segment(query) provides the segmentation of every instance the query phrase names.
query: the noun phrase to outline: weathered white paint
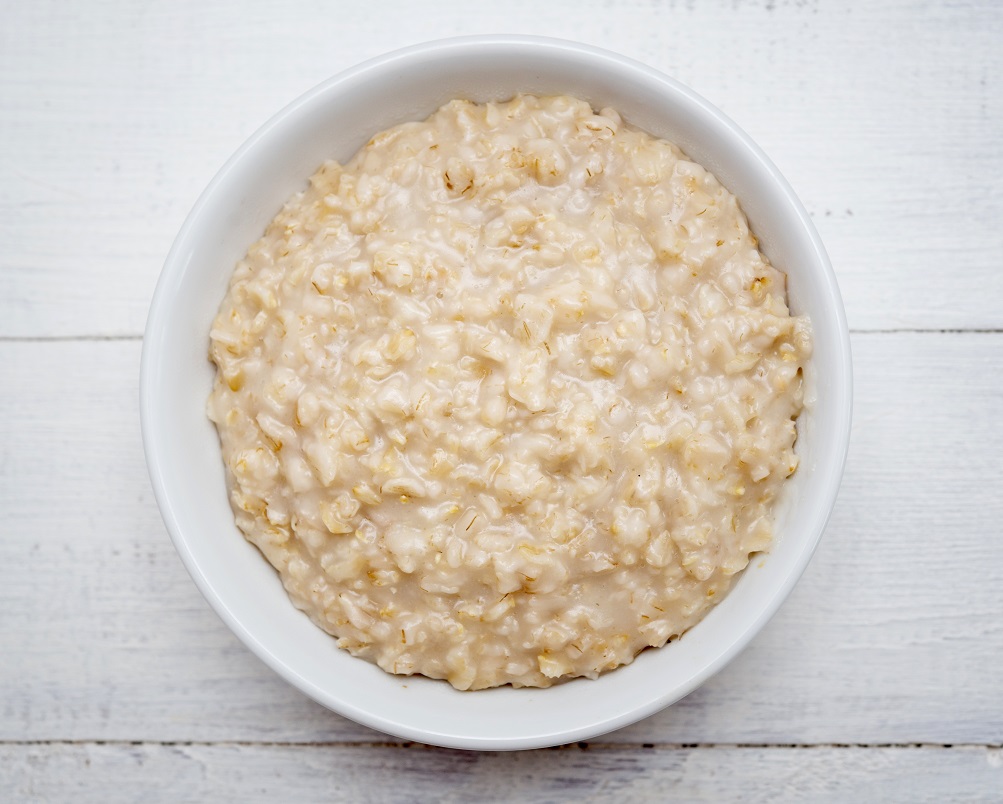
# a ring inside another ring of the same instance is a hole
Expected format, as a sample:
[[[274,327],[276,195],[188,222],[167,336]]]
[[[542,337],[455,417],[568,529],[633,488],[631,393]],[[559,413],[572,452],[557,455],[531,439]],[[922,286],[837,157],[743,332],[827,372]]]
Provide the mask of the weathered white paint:
[[[973,747],[796,748],[726,747],[682,748],[651,746],[568,748],[515,754],[480,754],[419,747],[324,745],[320,746],[91,744],[0,746],[0,789],[7,789],[15,800],[57,802],[98,801],[108,804],[123,802],[285,801],[416,802],[518,801],[533,804],[556,802],[774,801],[847,802],[998,802],[1003,785],[1003,755],[999,748]]]
[[[364,801],[509,797],[525,800],[1000,800],[1003,732],[1003,529],[1003,334],[936,330],[1003,330],[1003,47],[1003,6],[992,1],[843,3],[725,0],[705,3],[610,0],[340,4],[321,2],[97,2],[66,4],[46,0],[5,8],[0,45],[0,800],[191,800],[328,797]],[[161,524],[143,464],[136,408],[139,342],[150,294],[169,244],[202,187],[238,144],[281,105],[338,70],[393,48],[441,36],[494,32],[536,33],[577,39],[634,56],[686,82],[732,115],[778,163],[813,213],[839,275],[855,337],[856,425],[842,495],[820,551],[792,598],[743,656],[689,699],[592,747],[496,756],[400,747],[315,705],[268,671],[218,622],[181,567]]]
[[[718,677],[675,707],[605,739],[612,741],[698,743],[1003,743],[1003,693],[999,665],[1003,652],[1003,559],[998,543],[1003,510],[1003,431],[996,422],[1003,409],[1003,334],[882,333],[855,336],[857,419],[841,498],[819,552],[791,599],[749,649]],[[136,413],[136,380],[140,342],[0,343],[9,392],[0,396],[0,420],[7,424],[0,475],[4,538],[0,543],[0,634],[6,660],[0,663],[0,739],[330,741],[383,739],[314,705],[266,669],[218,621],[185,573],[163,529],[145,474]]]
[[[160,265],[184,217],[217,168],[273,112],[322,79],[359,61],[407,44],[450,35],[497,32],[539,33],[580,40],[629,54],[686,82],[733,116],[779,164],[814,215],[840,278],[853,328],[1001,328],[1003,288],[1003,196],[998,188],[1003,169],[1003,6],[990,0],[945,3],[899,0],[859,3],[718,0],[706,3],[631,0],[485,3],[330,3],[319,0],[232,3],[196,1],[67,3],[44,1],[10,5],[0,32],[0,208],[4,246],[0,253],[0,336],[139,334]]]

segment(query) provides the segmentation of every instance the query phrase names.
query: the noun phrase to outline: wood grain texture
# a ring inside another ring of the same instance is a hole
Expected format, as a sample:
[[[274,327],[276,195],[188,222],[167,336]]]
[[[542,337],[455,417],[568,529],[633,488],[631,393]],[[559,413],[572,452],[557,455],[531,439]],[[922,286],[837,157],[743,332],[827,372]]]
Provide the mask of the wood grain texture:
[[[603,740],[636,743],[1002,743],[1003,691],[998,667],[1003,653],[1003,556],[998,547],[1003,510],[1003,432],[996,422],[1003,411],[1003,334],[863,334],[855,337],[857,418],[842,493],[822,546],[790,600],[749,649],[717,677],[674,707]],[[0,419],[7,427],[0,454],[0,503],[4,531],[0,546],[0,740],[319,741],[384,739],[310,702],[269,671],[238,642],[209,609],[184,571],[160,522],[143,463],[135,398],[140,342],[92,342],[0,344],[6,392],[0,396]]]
[[[837,270],[853,328],[868,329],[1003,328],[1003,182],[1003,6],[990,0],[949,3],[897,0],[870,4],[723,0],[708,3],[619,0],[600,2],[514,0],[501,4],[383,2],[378,6],[293,0],[279,9],[263,0],[238,4],[216,0],[134,3],[121,0],[68,4],[46,0],[9,6],[0,33],[0,338],[140,334],[158,271],[182,220],[214,172],[253,130],[284,104],[331,74],[387,50],[443,36],[496,32],[537,33],[579,40],[625,53],[679,78],[731,114],[776,161],[812,212]]]
[[[520,754],[481,754],[416,747],[363,746],[87,745],[0,746],[0,786],[19,800],[55,802],[91,800],[112,804],[119,802],[289,801],[414,802],[518,801],[533,804],[568,801],[581,802],[731,801],[756,802],[795,801],[827,802],[868,801],[893,802],[995,802],[1003,785],[1003,754],[998,748],[964,747],[941,750],[926,748],[693,748],[630,747],[546,750]]]
[[[0,710],[0,801],[417,800],[999,801],[1003,795],[1003,551],[1003,427],[1003,34],[1003,5],[992,0],[890,0],[861,4],[798,0],[512,0],[503,4],[386,0],[380,4],[203,0],[95,0],[73,3],[9,3],[0,26]],[[197,194],[238,145],[281,106],[334,73],[391,49],[444,36],[499,32],[541,34],[579,40],[633,56],[687,83],[733,117],[776,162],[810,210],[832,257],[855,334],[856,415],[850,456],[840,499],[821,548],[790,600],[747,650],[722,673],[672,708],[582,748],[488,756],[400,745],[320,707],[268,671],[217,619],[186,574],[162,526],[144,466],[137,410],[140,336],[159,267]]]

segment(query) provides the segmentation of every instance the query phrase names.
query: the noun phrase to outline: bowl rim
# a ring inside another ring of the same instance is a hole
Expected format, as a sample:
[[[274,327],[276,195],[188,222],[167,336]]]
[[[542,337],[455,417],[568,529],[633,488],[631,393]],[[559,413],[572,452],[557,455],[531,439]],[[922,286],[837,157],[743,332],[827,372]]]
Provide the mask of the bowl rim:
[[[254,131],[221,167],[197,199],[172,244],[155,287],[143,337],[139,385],[140,420],[146,461],[154,494],[172,542],[200,592],[223,622],[256,656],[288,682],[324,706],[363,725],[406,739],[453,748],[485,750],[511,750],[537,748],[589,739],[646,718],[686,696],[730,663],[776,613],[804,572],[821,539],[835,505],[849,449],[853,391],[851,346],[845,311],[833,268],[810,216],[786,179],[762,149],[723,112],[681,82],[632,58],[592,45],[551,37],[509,34],[491,34],[442,38],[408,46],[366,60],[323,81],[287,104]],[[396,64],[432,57],[441,57],[468,49],[502,49],[517,47],[540,49],[598,63],[607,62],[663,85],[711,118],[747,151],[767,174],[796,215],[815,252],[817,277],[832,305],[839,337],[834,368],[839,449],[827,458],[829,479],[820,506],[826,511],[814,533],[803,542],[802,550],[783,583],[777,586],[750,625],[684,686],[674,688],[615,717],[570,729],[539,729],[523,737],[495,738],[436,732],[384,718],[356,705],[348,696],[338,697],[315,685],[261,642],[227,604],[193,554],[179,520],[178,511],[185,501],[178,499],[165,472],[157,426],[155,384],[157,359],[165,344],[166,327],[180,282],[191,256],[189,243],[207,206],[230,175],[262,141],[289,116],[314,103],[341,85]]]

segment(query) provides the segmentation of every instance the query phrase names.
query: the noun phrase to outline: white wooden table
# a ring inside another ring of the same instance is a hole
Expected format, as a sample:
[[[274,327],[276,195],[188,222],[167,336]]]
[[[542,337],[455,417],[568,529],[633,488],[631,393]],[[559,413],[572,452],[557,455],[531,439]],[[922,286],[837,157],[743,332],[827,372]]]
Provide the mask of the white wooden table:
[[[235,2],[204,0],[64,3],[5,3],[0,32],[0,800],[349,800],[353,801],[476,800],[1003,800],[1003,102],[1003,5],[995,2],[850,2],[585,0],[421,3]],[[251,655],[209,610],[174,553],[152,497],[139,436],[137,390],[141,332],[160,265],[188,209],[224,159],[278,107],[335,72],[386,50],[441,36],[492,32],[542,33],[597,44],[638,58],[686,82],[732,115],[775,160],[811,211],[836,267],[853,333],[857,403],[852,445],[841,496],[823,544],[792,598],[747,651],[715,679],[669,710],[587,745],[518,754],[477,754],[408,746],[351,723],[304,698]]]

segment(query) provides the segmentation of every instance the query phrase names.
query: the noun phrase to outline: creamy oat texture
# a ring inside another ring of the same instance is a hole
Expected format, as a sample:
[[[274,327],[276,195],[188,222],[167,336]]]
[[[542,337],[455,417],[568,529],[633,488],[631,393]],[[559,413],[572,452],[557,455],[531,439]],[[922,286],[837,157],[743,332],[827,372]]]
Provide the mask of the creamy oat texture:
[[[688,630],[722,597],[751,554],[770,545],[772,500],[796,466],[794,419],[802,408],[801,369],[811,351],[808,322],[787,312],[784,276],[766,262],[733,195],[674,146],[629,127],[609,108],[598,114],[575,98],[521,96],[502,104],[449,103],[425,122],[404,124],[376,136],[344,167],[328,161],[284,208],[238,266],[211,334],[211,357],[219,369],[208,412],[219,428],[237,524],[278,570],[292,600],[346,649],[391,672],[444,678],[461,690],[503,685],[547,686],[564,677],[597,676]]]

